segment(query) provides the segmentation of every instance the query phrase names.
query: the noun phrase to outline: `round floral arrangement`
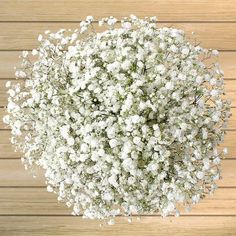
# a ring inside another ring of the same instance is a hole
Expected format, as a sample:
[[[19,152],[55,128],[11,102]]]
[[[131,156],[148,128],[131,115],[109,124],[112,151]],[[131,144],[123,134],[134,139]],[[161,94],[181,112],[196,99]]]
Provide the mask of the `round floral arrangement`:
[[[45,36],[39,35],[40,46],[31,52],[35,59],[30,59],[28,51],[22,53],[22,67],[15,73],[20,82],[6,85],[9,89],[8,115],[4,116],[4,122],[10,125],[12,132],[11,142],[24,153],[22,159],[27,169],[38,165],[45,170],[48,191],[58,193],[58,199],[73,207],[73,214],[93,219],[110,219],[109,223],[113,224],[113,217],[120,214],[127,215],[159,212],[163,216],[170,214],[179,214],[178,206],[182,205],[188,208],[216,188],[216,181],[220,176],[220,162],[224,152],[218,150],[218,145],[223,139],[227,122],[230,115],[230,103],[224,97],[223,73],[216,61],[212,63],[219,53],[215,50],[208,50],[190,42],[183,30],[157,26],[155,17],[140,19],[132,15],[118,22],[114,17],[104,18],[95,25],[91,16],[81,23],[79,30],[61,30],[55,33],[46,30]]]

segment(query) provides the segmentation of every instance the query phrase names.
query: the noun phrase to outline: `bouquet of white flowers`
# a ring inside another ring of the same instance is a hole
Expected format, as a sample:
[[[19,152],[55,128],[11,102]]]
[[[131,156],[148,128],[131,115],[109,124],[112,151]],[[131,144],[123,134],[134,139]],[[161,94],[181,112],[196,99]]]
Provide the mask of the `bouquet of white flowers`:
[[[58,194],[58,199],[73,207],[73,214],[93,219],[110,219],[109,223],[113,224],[113,217],[119,214],[126,215],[160,212],[164,217],[170,214],[180,214],[177,208],[180,203],[186,207],[196,203],[207,194],[216,188],[215,182],[220,176],[219,165],[224,152],[218,150],[218,144],[222,142],[230,112],[230,103],[224,97],[223,73],[216,62],[218,51],[208,50],[190,42],[182,30],[164,27],[158,29],[155,17],[140,19],[132,15],[118,22],[114,17],[104,18],[95,25],[91,16],[79,24],[80,28],[73,31],[63,29],[55,33],[46,30],[45,36],[39,35],[40,46],[31,52],[35,59],[31,60],[27,51],[22,53],[22,67],[16,73],[17,78],[23,81],[11,85],[8,81],[9,92],[8,115],[4,117],[4,122],[10,125],[12,132],[11,142],[24,153],[22,159],[26,167],[30,168],[37,165],[44,169],[47,182],[47,189]]]

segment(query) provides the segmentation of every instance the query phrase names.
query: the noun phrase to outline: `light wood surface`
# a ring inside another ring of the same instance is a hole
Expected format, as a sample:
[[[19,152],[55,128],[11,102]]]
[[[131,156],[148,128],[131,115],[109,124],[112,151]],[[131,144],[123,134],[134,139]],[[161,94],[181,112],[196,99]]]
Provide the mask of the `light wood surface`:
[[[116,235],[125,236],[163,236],[168,235],[186,236],[193,235],[232,236],[236,235],[236,0],[128,0],[0,0],[0,7],[0,150],[0,236],[16,236],[53,235],[112,236]],[[135,14],[142,17],[156,15],[160,22],[159,26],[170,26],[184,29],[189,36],[193,30],[204,47],[213,48],[221,50],[219,60],[221,66],[225,73],[225,84],[227,95],[232,101],[232,112],[224,142],[221,147],[225,146],[229,148],[229,154],[222,164],[222,179],[218,181],[219,188],[213,196],[209,196],[193,207],[191,213],[183,212],[179,218],[171,217],[162,219],[159,215],[142,216],[140,222],[136,219],[130,224],[123,217],[118,217],[116,225],[99,227],[100,222],[70,216],[70,210],[62,203],[58,203],[56,195],[46,192],[44,179],[42,170],[34,170],[37,177],[33,179],[33,174],[25,170],[20,160],[21,154],[15,151],[9,141],[10,135],[10,129],[3,124],[2,119],[7,101],[5,82],[9,79],[14,81],[14,67],[20,64],[19,56],[22,50],[30,50],[38,46],[37,35],[48,29],[56,31],[62,28],[76,28],[81,20],[88,15],[93,15],[96,20],[102,17],[113,15],[119,17]]]
[[[38,43],[37,39],[38,34],[42,33],[46,30],[56,31],[61,28],[74,29],[78,27],[79,23],[69,22],[71,23],[59,22],[54,23],[50,22],[0,22],[0,50],[19,50],[32,49],[37,47]],[[195,32],[198,40],[203,47],[213,48],[221,50],[236,50],[236,23],[232,22],[228,23],[225,22],[221,23],[174,23],[160,23],[159,26],[161,27],[165,26],[169,26],[185,30],[188,36]],[[95,28],[98,28],[95,23]]]
[[[49,193],[46,191],[46,187],[29,188],[25,187],[19,188],[0,188],[0,215],[53,215],[71,215],[71,208],[66,207],[63,203],[57,201],[57,196],[53,193]],[[214,194],[208,196],[198,204],[193,206],[192,211],[187,212],[181,207],[183,211],[182,215],[222,215],[222,211],[224,211],[224,214],[232,215],[236,215],[236,188],[218,188]]]
[[[85,19],[87,15],[92,15],[97,19],[112,15],[118,17],[126,16],[132,14],[142,17],[156,15],[160,21],[232,21],[236,20],[236,4],[235,0],[216,0],[212,1],[206,0],[147,0],[146,1],[140,0],[104,0],[100,1],[96,0],[39,0],[1,0],[0,5],[0,17],[1,21],[77,21]]]
[[[25,171],[20,159],[1,159],[0,172],[0,187],[17,187],[22,186],[20,187],[29,186],[27,187],[34,186],[45,186],[45,179],[43,175],[43,171],[39,169],[34,170],[34,172]],[[227,159],[222,161],[221,172],[222,170],[222,179],[218,180],[218,186],[221,187],[236,187],[236,163],[235,159]],[[34,175],[37,177],[33,178],[33,176]]]
[[[236,217],[231,215],[213,216],[188,216],[163,218],[158,216],[143,216],[139,219],[134,219],[132,223],[128,223],[126,218],[118,217],[116,220],[116,224],[112,226],[105,225],[100,228],[99,225],[102,222],[83,219],[81,217],[65,216],[37,216],[0,216],[0,230],[1,236],[35,236],[48,235],[52,236],[56,235],[77,236],[81,235],[86,236],[103,236],[107,235],[111,236],[115,236],[119,235],[124,236],[168,236],[172,235],[177,236],[235,236],[231,232],[236,232]]]

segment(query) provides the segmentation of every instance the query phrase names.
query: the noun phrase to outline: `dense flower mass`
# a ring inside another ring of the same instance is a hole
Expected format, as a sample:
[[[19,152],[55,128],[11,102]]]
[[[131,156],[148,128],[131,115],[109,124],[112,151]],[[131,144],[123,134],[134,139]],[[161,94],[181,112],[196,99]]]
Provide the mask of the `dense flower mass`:
[[[228,118],[230,114],[230,102],[225,99],[223,78],[223,73],[213,58],[217,58],[218,51],[204,49],[190,42],[182,30],[157,26],[155,17],[140,19],[132,15],[118,22],[114,17],[104,18],[97,24],[92,23],[93,18],[89,16],[86,20],[80,23],[80,28],[76,30],[61,30],[56,33],[46,31],[44,36],[39,35],[40,46],[32,51],[34,59],[30,59],[28,51],[22,54],[22,67],[15,73],[20,83],[8,84],[9,90],[8,115],[3,119],[12,129],[12,141],[24,154],[22,159],[26,167],[30,168],[36,165],[44,168],[48,191],[52,191],[58,194],[58,199],[66,202],[68,206],[72,206],[74,215],[83,214],[84,217],[100,219],[109,218],[109,224],[113,223],[112,218],[120,213],[126,215],[159,212],[164,216],[173,213],[179,215],[177,207],[180,203],[186,207],[196,203],[207,194],[216,188],[215,182],[220,176],[219,166],[224,153],[218,150],[218,146],[223,139]]]

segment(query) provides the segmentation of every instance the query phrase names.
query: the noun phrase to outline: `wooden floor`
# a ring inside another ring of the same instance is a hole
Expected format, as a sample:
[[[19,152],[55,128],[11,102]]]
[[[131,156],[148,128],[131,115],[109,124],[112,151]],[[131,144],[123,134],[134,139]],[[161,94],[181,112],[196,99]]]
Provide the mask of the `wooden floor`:
[[[214,236],[223,235],[236,235],[236,0],[112,0],[0,0],[0,130],[0,236],[25,235],[51,235],[109,236],[117,235],[126,236],[189,235],[210,235]],[[62,204],[57,203],[56,196],[46,192],[43,176],[40,172],[35,180],[30,173],[25,171],[21,163],[19,154],[14,152],[9,142],[10,132],[2,122],[2,118],[7,99],[5,85],[6,80],[14,80],[14,72],[13,67],[19,64],[18,56],[21,50],[31,49],[37,46],[37,35],[47,29],[54,30],[61,28],[76,28],[81,20],[88,15],[93,15],[96,19],[111,15],[118,17],[125,16],[131,13],[141,17],[157,15],[161,25],[171,25],[185,30],[190,34],[193,30],[203,46],[220,50],[220,61],[225,74],[226,86],[228,97],[232,99],[232,111],[233,115],[230,121],[224,145],[229,148],[229,155],[222,165],[222,171],[223,179],[218,182],[219,188],[213,196],[209,196],[199,204],[193,207],[191,213],[184,213],[179,218],[169,217],[164,219],[157,215],[142,216],[140,220],[134,218],[130,225],[123,217],[117,218],[117,224],[113,226],[104,226],[99,229],[99,222],[71,216],[70,211]]]

